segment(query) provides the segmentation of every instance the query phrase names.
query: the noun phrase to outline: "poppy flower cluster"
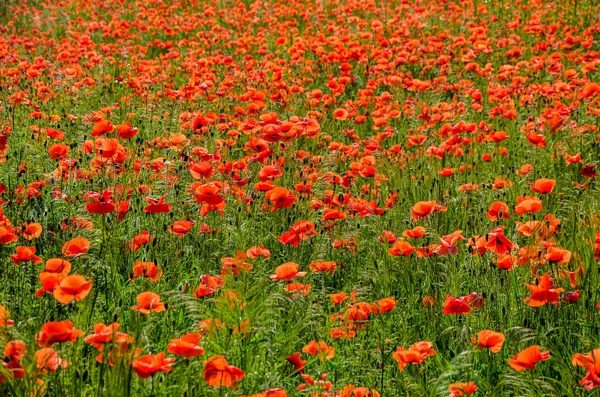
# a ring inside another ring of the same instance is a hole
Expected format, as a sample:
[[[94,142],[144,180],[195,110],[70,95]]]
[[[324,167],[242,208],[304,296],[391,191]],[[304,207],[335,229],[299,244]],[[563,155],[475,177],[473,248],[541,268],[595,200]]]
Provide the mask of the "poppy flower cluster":
[[[0,272],[0,395],[82,394],[82,383],[96,394],[126,392],[131,395],[230,395],[261,397],[372,397],[398,395],[579,395],[600,386],[597,320],[600,308],[600,205],[597,176],[600,136],[600,12],[595,2],[391,0],[199,1],[0,1],[0,252],[5,261]]]

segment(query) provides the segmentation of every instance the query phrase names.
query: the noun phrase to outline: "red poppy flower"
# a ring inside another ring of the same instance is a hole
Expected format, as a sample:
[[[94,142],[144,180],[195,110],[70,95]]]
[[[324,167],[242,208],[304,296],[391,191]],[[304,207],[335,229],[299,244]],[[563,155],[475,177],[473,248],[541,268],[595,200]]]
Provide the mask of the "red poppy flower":
[[[138,277],[146,278],[153,282],[155,282],[159,280],[163,273],[162,269],[158,268],[158,266],[153,262],[149,262],[135,261],[133,268],[133,281]]]
[[[134,137],[138,132],[138,128],[132,128],[131,124],[128,120],[125,123],[117,125],[115,127],[118,132],[117,137],[124,139],[130,139]]]
[[[269,278],[274,281],[281,280],[289,281],[297,277],[304,277],[307,273],[298,271],[299,267],[298,263],[291,262],[287,262],[277,267],[274,275],[270,275]]]
[[[529,347],[518,353],[511,359],[507,360],[510,366],[517,371],[522,371],[526,369],[532,370],[538,362],[548,360],[550,357],[550,353],[547,351],[542,353],[539,345],[535,345],[530,347]]]
[[[36,247],[17,246],[16,249],[16,254],[10,255],[10,259],[15,265],[19,265],[22,262],[27,262],[31,261],[35,264],[38,264],[42,262],[42,258],[35,255]]]
[[[84,254],[88,251],[90,247],[90,241],[84,238],[74,238],[64,244],[61,251],[63,255],[67,257],[74,258]]]
[[[292,355],[287,357],[286,359],[289,363],[293,365],[296,372],[303,372],[304,370],[304,366],[308,361],[302,359],[300,354],[301,353],[297,352]]]
[[[174,363],[174,358],[165,358],[165,352],[161,352],[155,355],[150,354],[140,357],[136,359],[132,362],[132,367],[141,380],[147,378],[158,372],[170,372]]]
[[[401,234],[405,237],[411,239],[418,238],[422,237],[426,235],[426,230],[424,227],[420,226],[416,226],[415,228],[408,230],[406,230]]]
[[[148,314],[151,312],[162,312],[166,310],[165,304],[159,300],[161,299],[158,294],[151,292],[143,292],[137,296],[136,300],[138,304],[130,309],[141,312],[143,314]]]
[[[275,187],[267,192],[265,197],[272,203],[274,209],[291,207],[295,200],[295,196],[291,194],[289,190],[282,187]]]
[[[83,331],[79,330],[73,328],[73,323],[68,320],[57,322],[48,322],[44,324],[35,338],[37,343],[41,347],[51,347],[54,343],[67,342],[75,342],[77,338],[83,335]]]
[[[60,358],[58,354],[54,349],[50,348],[43,348],[35,352],[36,363],[36,367],[44,373],[48,372],[55,372],[59,368],[66,368],[69,366],[69,362]]]
[[[26,239],[27,240],[32,240],[40,237],[42,233],[43,229],[41,224],[34,222],[25,222],[21,232],[22,237]]]
[[[114,126],[109,120],[100,120],[94,124],[92,132],[90,135],[95,137],[99,136],[113,132],[115,127]]]
[[[578,353],[574,354],[572,358],[572,364],[576,366],[583,366],[588,372],[580,382],[580,386],[584,386],[587,390],[591,390],[600,386],[600,349],[595,349],[585,355]]]
[[[193,293],[196,297],[200,298],[208,296],[212,296],[216,291],[222,287],[224,282],[222,278],[219,276],[201,275],[201,282],[198,288]]]
[[[417,221],[420,219],[424,219],[428,217],[432,213],[436,211],[446,211],[447,208],[438,204],[434,201],[422,201],[415,204],[410,211],[413,217],[413,220]]]
[[[463,297],[459,298],[455,298],[449,295],[447,295],[444,303],[444,307],[442,312],[443,314],[460,315],[466,314],[470,313],[472,309],[467,302],[467,299]]]
[[[449,385],[450,397],[466,396],[470,395],[477,391],[479,387],[475,383],[471,381],[471,382],[456,383]]]
[[[487,213],[488,219],[493,222],[499,219],[510,219],[510,215],[508,214],[509,208],[506,203],[500,201],[496,201],[491,204],[490,208]]]
[[[504,334],[490,330],[484,330],[477,333],[477,338],[471,338],[473,344],[477,346],[479,350],[487,348],[493,353],[498,353],[502,348],[505,338]]]
[[[102,349],[103,345],[112,343],[121,344],[133,343],[133,338],[126,334],[118,331],[120,324],[116,322],[108,325],[101,323],[96,323],[94,326],[94,333],[89,335],[84,338],[84,342],[88,343],[98,349]]]
[[[525,303],[532,307],[539,307],[544,305],[547,303],[553,304],[559,306],[559,294],[565,290],[563,288],[554,288],[554,282],[549,274],[545,274],[539,278],[539,285],[533,285],[526,283],[525,284],[532,294],[532,295],[524,299]]]
[[[205,354],[205,351],[198,344],[201,338],[201,335],[194,333],[189,333],[178,339],[172,339],[168,345],[167,350],[171,353],[182,357],[189,358],[196,357]]]
[[[238,368],[230,365],[224,357],[220,356],[214,356],[204,363],[203,379],[207,382],[208,385],[216,387],[222,387],[233,388],[244,378],[245,372]]]
[[[65,277],[60,282],[57,287],[53,289],[53,295],[55,299],[61,303],[66,304],[70,303],[74,299],[80,301],[87,297],[92,287],[92,280],[86,280],[83,276],[74,274]]]
[[[246,250],[246,256],[251,259],[255,259],[259,257],[268,258],[270,258],[271,254],[271,251],[263,246],[264,245],[260,245],[258,246],[254,246]]]
[[[399,347],[396,351],[392,353],[392,357],[398,362],[398,369],[402,371],[404,370],[407,364],[420,364],[424,362],[426,358],[432,356],[436,355],[436,351],[432,347],[431,342],[426,341],[422,341],[410,346],[408,350],[403,348],[404,347]]]
[[[164,202],[166,196],[161,196],[158,200],[153,198],[147,197],[146,201],[150,204],[144,208],[144,212],[151,213],[167,213],[171,211],[171,207],[170,204]]]
[[[320,360],[324,361],[332,359],[335,355],[335,351],[333,347],[328,345],[322,340],[317,341],[313,340],[302,348],[302,352],[312,355],[318,355]]]
[[[543,179],[539,179],[534,182],[532,182],[530,186],[531,190],[537,193],[543,194],[547,194],[552,192],[555,186],[556,182],[554,179],[550,179],[542,178]]]
[[[116,205],[111,200],[112,193],[112,189],[106,189],[101,195],[97,193],[93,192],[86,194],[87,198],[90,198],[94,201],[89,203],[86,206],[87,211],[94,214],[107,214],[112,212],[116,209]]]

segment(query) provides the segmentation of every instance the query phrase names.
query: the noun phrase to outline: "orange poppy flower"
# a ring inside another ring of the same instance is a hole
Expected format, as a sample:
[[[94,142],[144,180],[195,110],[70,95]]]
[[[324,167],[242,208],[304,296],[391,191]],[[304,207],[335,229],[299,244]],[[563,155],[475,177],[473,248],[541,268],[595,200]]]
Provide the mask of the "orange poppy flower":
[[[414,252],[416,248],[406,241],[402,239],[397,240],[388,250],[389,256],[408,256]]]
[[[337,263],[332,261],[314,261],[309,264],[309,269],[313,272],[327,272],[330,274],[334,274],[335,270],[337,266]]]
[[[194,191],[196,194],[196,202],[201,203],[205,203],[209,205],[214,206],[219,205],[223,203],[225,199],[220,195],[221,189],[214,183],[207,183],[209,184],[202,185],[194,189]]]
[[[190,221],[184,220],[174,221],[168,228],[169,233],[182,237],[190,232],[194,224]]]
[[[102,349],[103,345],[111,343],[122,344],[132,343],[134,339],[125,333],[118,332],[120,324],[116,322],[108,325],[101,323],[96,323],[94,326],[94,333],[89,335],[84,338],[84,342],[91,344],[98,349]]]
[[[485,348],[489,348],[492,353],[499,353],[505,340],[504,334],[490,330],[484,330],[477,333],[477,338],[472,337],[471,339],[473,344],[477,346],[480,351]]]
[[[554,179],[549,179],[543,178],[535,181],[531,183],[530,187],[533,192],[543,194],[548,194],[552,192],[555,186],[556,182]]]
[[[419,238],[425,236],[426,232],[425,228],[421,226],[416,226],[415,228],[408,230],[406,230],[401,234],[405,237],[410,239]]]
[[[508,360],[508,364],[517,371],[522,371],[526,369],[532,370],[538,362],[548,360],[550,357],[550,353],[547,351],[542,353],[539,345],[535,345],[529,347],[518,353],[511,359]]]
[[[292,294],[291,298],[297,298],[303,296],[307,296],[310,292],[311,288],[311,284],[305,284],[297,282],[293,282],[288,284],[285,286],[286,291]]]
[[[254,246],[246,250],[246,256],[251,259],[255,259],[259,257],[268,258],[270,258],[271,254],[271,251],[263,246],[264,245],[260,245],[258,246]]]
[[[323,214],[322,219],[321,217],[321,222],[324,222],[328,220],[341,220],[346,219],[346,213],[337,209],[326,209]]]
[[[471,382],[456,383],[449,385],[450,397],[454,397],[470,395],[477,391],[479,387],[475,383],[471,381]]]
[[[77,338],[83,335],[83,331],[79,330],[73,328],[73,323],[68,320],[57,322],[48,322],[43,325],[41,329],[35,337],[37,344],[41,347],[51,347],[54,343],[67,342],[75,342]]]
[[[9,225],[4,225],[6,226],[0,226],[0,244],[5,245],[5,244],[9,244],[18,240],[18,237],[15,232],[17,231],[14,228]]]
[[[115,127],[118,132],[117,137],[119,138],[126,139],[130,139],[134,137],[138,132],[138,128],[132,128],[131,124],[128,120],[125,123],[117,125]]]
[[[72,267],[71,263],[63,259],[59,258],[51,258],[46,261],[45,266],[45,271],[43,272],[61,274],[66,276],[70,271]]]
[[[246,255],[243,250],[238,250],[236,258],[228,257],[222,258],[221,261],[223,265],[221,272],[222,277],[226,275],[227,269],[231,270],[234,276],[238,276],[239,271],[247,272],[252,271],[253,265],[247,262],[246,261]]]
[[[128,245],[129,249],[133,252],[137,252],[141,247],[141,246],[145,245],[154,240],[154,236],[150,235],[151,234],[147,231],[143,231],[142,233],[138,234],[136,234],[134,238],[129,241]]]
[[[518,196],[517,199],[517,204],[514,209],[514,213],[521,215],[527,213],[533,213],[541,211],[542,207],[542,203],[540,199],[530,196]]]
[[[225,358],[221,356],[214,356],[204,363],[204,367],[203,378],[209,386],[233,388],[244,378],[245,372],[237,367],[229,365],[229,364]]]
[[[442,168],[438,173],[438,175],[445,177],[447,177],[453,175],[457,169],[450,167],[446,168]]]
[[[410,211],[413,217],[413,220],[416,221],[427,218],[430,214],[436,211],[446,211],[447,208],[438,204],[434,201],[422,201],[415,204]]]
[[[178,339],[172,339],[168,345],[167,350],[171,353],[182,357],[189,358],[196,357],[205,354],[205,351],[198,344],[201,338],[201,335],[194,333],[189,333]]]
[[[26,372],[24,368],[17,359],[10,359],[6,358],[1,364],[3,370],[0,374],[0,384],[8,382],[7,378],[10,379],[21,379],[26,377]]]
[[[24,341],[20,340],[13,340],[8,342],[5,346],[4,351],[4,359],[15,360],[19,361],[24,358],[27,351],[27,347]]]
[[[375,305],[380,313],[385,313],[390,311],[394,308],[397,303],[397,300],[392,297],[386,297],[388,298],[383,298],[378,301]]]
[[[547,248],[547,253],[544,257],[548,262],[555,263],[561,265],[565,265],[569,263],[571,259],[571,255],[572,255],[571,251],[555,246],[552,246]]]
[[[529,221],[524,223],[516,222],[517,226],[516,230],[519,235],[527,237],[537,236],[544,237],[548,234],[548,230],[546,226],[543,222],[537,221]]]
[[[386,243],[391,244],[392,244],[396,242],[398,239],[396,235],[391,231],[387,230],[383,230],[383,235],[378,237],[378,240],[382,243],[388,242]]]
[[[281,187],[275,187],[267,192],[265,198],[271,202],[273,206],[273,210],[280,208],[287,208],[291,207],[294,202],[296,198],[288,189]]]
[[[44,373],[49,372],[47,371],[54,372],[59,368],[66,368],[69,366],[69,362],[60,358],[57,352],[53,349],[48,347],[49,348],[43,348],[35,352],[36,363],[36,367]]]
[[[277,267],[274,275],[270,275],[269,278],[274,281],[281,280],[289,281],[297,277],[302,277],[306,275],[306,272],[299,272],[299,264],[292,262],[287,262]]]
[[[149,377],[158,372],[170,372],[174,363],[174,358],[165,358],[165,352],[161,352],[155,355],[150,354],[140,357],[136,359],[132,362],[132,367],[140,379],[145,379]]]
[[[135,261],[133,268],[133,275],[132,279],[134,280],[138,277],[146,278],[153,282],[155,282],[159,280],[163,273],[162,269],[158,268],[156,264],[152,262]]]
[[[572,358],[572,364],[575,366],[583,366],[588,372],[580,382],[580,386],[584,386],[587,390],[591,390],[600,386],[600,349],[595,349],[585,355],[578,353],[574,354]]]
[[[283,171],[274,166],[270,165],[267,165],[262,168],[261,169],[258,174],[259,179],[261,182],[265,182],[269,180],[273,180],[283,175]]]
[[[88,239],[82,238],[74,238],[64,244],[61,251],[63,255],[69,258],[74,258],[84,254],[90,249],[90,243]]]
[[[518,260],[516,256],[514,255],[504,254],[500,254],[497,258],[493,258],[492,261],[496,263],[498,267],[498,268],[506,270],[512,270],[515,265],[517,264]]]
[[[526,283],[525,284],[532,294],[531,296],[525,298],[523,301],[532,307],[539,307],[543,306],[547,303],[559,305],[559,294],[565,290],[561,288],[554,288],[554,282],[549,274],[545,274],[539,278],[539,285],[533,285]]]
[[[506,203],[500,201],[496,201],[491,204],[490,208],[487,213],[488,219],[493,222],[499,219],[510,219],[510,215],[508,214],[509,208]]]
[[[320,360],[320,361],[324,361],[332,359],[335,355],[335,351],[333,347],[328,345],[322,340],[317,341],[313,340],[306,345],[302,349],[303,352],[312,355],[318,355]]]
[[[201,275],[201,283],[198,288],[194,291],[193,295],[199,298],[208,296],[212,296],[216,291],[222,287],[224,282],[222,278],[219,276]]]
[[[27,348],[25,342],[18,340],[14,340],[7,343],[4,349],[4,359],[2,362],[2,369],[5,371],[0,371],[0,383],[6,383],[7,379],[21,379],[26,376],[26,372],[24,368],[19,362],[24,358]]]
[[[22,237],[26,239],[27,240],[32,240],[40,237],[43,230],[42,225],[38,223],[34,222],[25,222],[21,232]]]
[[[31,261],[35,264],[38,264],[42,262],[42,258],[35,255],[36,247],[17,246],[16,249],[16,254],[10,255],[10,259],[15,265],[19,265],[22,262],[27,262]]]
[[[92,287],[92,280],[86,280],[83,276],[74,274],[65,277],[60,282],[57,288],[53,289],[53,295],[55,299],[61,303],[66,304],[70,303],[74,299],[80,301],[87,297]]]
[[[508,239],[504,234],[504,226],[498,226],[488,233],[488,239],[485,248],[490,251],[498,255],[510,253],[515,246],[513,242]]]
[[[102,161],[106,161],[106,159],[112,159],[116,155],[119,150],[122,150],[122,147],[117,139],[113,138],[105,139],[107,138],[99,138],[95,141],[97,152],[102,160]]]
[[[188,169],[188,170],[194,179],[198,180],[204,178],[211,178],[214,173],[214,166],[210,162],[206,161],[201,161],[203,162],[193,163]]]
[[[329,296],[333,305],[337,305],[342,303],[343,302],[348,299],[348,297],[346,293],[342,291],[342,292],[331,294]]]
[[[114,126],[109,120],[101,120],[97,122],[96,122],[93,127],[92,132],[90,135],[95,137],[99,136],[113,132],[115,127]]]
[[[439,245],[434,249],[434,253],[439,256],[454,254],[458,254],[458,247],[456,247],[456,243],[461,240],[466,239],[462,235],[462,230],[458,230],[448,235],[439,238],[441,245]]]
[[[410,346],[408,350],[403,348],[404,347],[399,347],[396,351],[392,353],[392,357],[398,362],[398,369],[403,372],[407,364],[420,364],[424,362],[426,358],[432,356],[436,355],[436,351],[432,347],[431,342],[426,341],[422,341]]]
[[[151,312],[162,312],[166,310],[165,304],[159,300],[161,299],[158,294],[151,292],[144,292],[139,294],[136,298],[138,305],[130,307],[131,309],[147,315]]]

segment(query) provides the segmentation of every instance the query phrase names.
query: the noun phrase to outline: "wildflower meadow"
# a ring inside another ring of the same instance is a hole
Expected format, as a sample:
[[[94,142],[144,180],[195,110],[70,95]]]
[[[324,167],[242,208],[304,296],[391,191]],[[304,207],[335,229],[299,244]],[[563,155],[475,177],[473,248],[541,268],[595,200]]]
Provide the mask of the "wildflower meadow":
[[[587,0],[1,0],[0,9],[0,396],[330,397],[599,396],[600,390],[600,193],[596,168],[600,163],[600,3]]]

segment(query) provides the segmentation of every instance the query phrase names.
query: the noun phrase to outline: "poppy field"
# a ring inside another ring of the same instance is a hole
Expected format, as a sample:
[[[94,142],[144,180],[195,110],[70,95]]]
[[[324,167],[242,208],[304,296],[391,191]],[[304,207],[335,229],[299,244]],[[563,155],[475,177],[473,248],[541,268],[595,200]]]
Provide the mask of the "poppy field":
[[[3,0],[0,9],[0,396],[242,396],[246,397],[513,396],[593,396],[600,391],[600,196],[596,168],[600,162],[600,7],[594,1],[374,0],[97,0]]]

